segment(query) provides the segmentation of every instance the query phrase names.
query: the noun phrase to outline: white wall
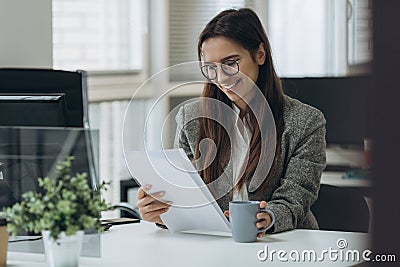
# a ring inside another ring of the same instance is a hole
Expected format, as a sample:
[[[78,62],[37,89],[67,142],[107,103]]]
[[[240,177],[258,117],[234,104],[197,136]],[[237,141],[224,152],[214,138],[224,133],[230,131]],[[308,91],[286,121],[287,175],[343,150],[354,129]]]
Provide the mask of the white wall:
[[[27,67],[48,68],[52,67],[52,0],[31,1],[21,0],[0,0],[0,67]]]

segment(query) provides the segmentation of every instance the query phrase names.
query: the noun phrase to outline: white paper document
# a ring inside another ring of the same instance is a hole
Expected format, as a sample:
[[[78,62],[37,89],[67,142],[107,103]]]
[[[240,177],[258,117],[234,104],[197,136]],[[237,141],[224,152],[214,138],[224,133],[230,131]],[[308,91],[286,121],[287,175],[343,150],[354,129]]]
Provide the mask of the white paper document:
[[[152,187],[149,193],[154,193],[160,191],[164,191],[165,195],[161,200],[172,201],[172,205],[167,213],[161,214],[161,218],[171,232],[175,232],[191,230],[198,230],[226,232],[230,232],[230,225],[211,193],[182,149],[172,149],[170,150],[164,150],[148,152],[144,151],[131,151],[126,153],[128,166],[133,177],[143,186],[150,184]]]

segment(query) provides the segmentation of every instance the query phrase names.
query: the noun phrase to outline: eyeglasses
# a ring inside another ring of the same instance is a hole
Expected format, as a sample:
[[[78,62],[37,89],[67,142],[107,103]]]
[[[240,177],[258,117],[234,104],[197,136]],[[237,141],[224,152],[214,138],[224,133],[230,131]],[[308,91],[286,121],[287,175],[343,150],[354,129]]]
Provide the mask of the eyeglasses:
[[[239,71],[239,65],[238,63],[240,59],[235,59],[237,60],[227,60],[221,63],[220,66],[221,70],[227,75],[231,76],[236,75]],[[203,75],[203,76],[209,80],[215,80],[217,77],[217,71],[218,65],[205,64],[201,67],[201,71]]]

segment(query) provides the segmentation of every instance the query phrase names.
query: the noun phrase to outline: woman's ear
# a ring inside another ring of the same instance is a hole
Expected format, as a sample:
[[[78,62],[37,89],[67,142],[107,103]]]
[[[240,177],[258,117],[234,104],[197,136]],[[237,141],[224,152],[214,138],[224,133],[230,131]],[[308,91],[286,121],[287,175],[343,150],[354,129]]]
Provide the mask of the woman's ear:
[[[263,43],[260,43],[259,47],[255,55],[255,59],[257,64],[259,65],[263,65],[265,61],[266,57],[266,55],[265,48]]]

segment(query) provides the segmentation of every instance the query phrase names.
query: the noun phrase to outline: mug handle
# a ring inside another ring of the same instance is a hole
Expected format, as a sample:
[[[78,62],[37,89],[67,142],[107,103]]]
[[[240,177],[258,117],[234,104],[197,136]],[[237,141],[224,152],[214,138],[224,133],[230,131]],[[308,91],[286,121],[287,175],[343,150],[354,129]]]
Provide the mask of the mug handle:
[[[257,230],[257,233],[262,233],[268,230],[273,226],[275,222],[275,218],[274,214],[271,210],[264,208],[262,208],[258,211],[261,212],[265,212],[269,214],[271,218],[271,220],[272,220],[270,225],[264,228],[260,229]]]

